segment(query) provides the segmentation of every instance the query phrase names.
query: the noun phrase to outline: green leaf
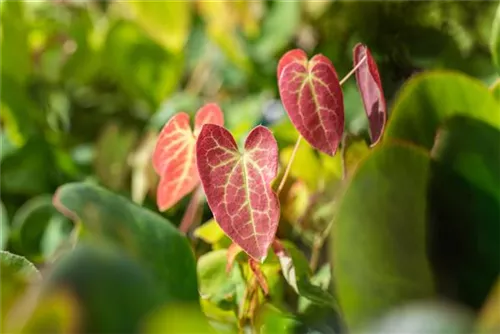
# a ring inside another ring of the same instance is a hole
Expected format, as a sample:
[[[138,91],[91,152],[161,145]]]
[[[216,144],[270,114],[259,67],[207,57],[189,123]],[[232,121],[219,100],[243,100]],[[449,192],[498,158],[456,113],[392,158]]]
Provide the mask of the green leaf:
[[[164,49],[146,37],[141,29],[129,22],[118,21],[110,28],[102,53],[107,56],[104,59],[104,67],[120,84],[129,96],[137,96],[148,101],[155,110],[162,101],[178,87],[183,69],[183,53],[172,53]],[[147,2],[136,2],[141,4]]]
[[[499,72],[500,72],[500,3],[497,8],[495,18],[493,22],[491,33],[490,42],[490,48],[494,64],[496,65]]]
[[[406,140],[430,149],[432,148],[437,129],[447,118],[456,115],[463,115],[477,119],[500,129],[500,105],[486,87],[480,82],[458,73],[448,72],[430,72],[416,76],[403,86],[395,102],[386,130],[384,140]]]
[[[187,1],[167,1],[163,2],[157,1],[131,1],[131,2],[122,3],[131,10],[133,16],[133,20],[143,29],[160,45],[169,51],[175,53],[180,53],[183,49],[186,43],[189,34],[191,22],[191,2]]]
[[[89,233],[89,239],[109,241],[130,255],[151,271],[158,282],[159,289],[157,293],[167,299],[172,299],[187,302],[198,302],[198,293],[195,261],[192,250],[186,238],[169,222],[157,214],[139,206],[126,199],[100,187],[87,183],[73,183],[64,185],[58,189],[53,202],[59,210],[74,219],[81,220],[85,228]]]
[[[38,303],[25,324],[15,319],[10,319],[10,324],[9,332],[24,333],[44,333],[61,334],[74,332],[79,320],[79,306],[74,296],[63,289],[48,296],[42,296],[42,301]],[[21,331],[16,326],[23,326]]]
[[[254,52],[257,58],[263,61],[267,61],[277,54],[276,53],[284,49],[292,39],[296,33],[301,21],[301,7],[302,3],[298,1],[279,1],[273,3],[271,9],[264,18],[262,32],[261,36],[257,42]]]
[[[85,319],[79,323],[74,324],[83,333],[124,333],[137,332],[142,324],[143,318],[161,304],[162,298],[157,289],[159,282],[140,266],[122,252],[116,249],[87,247],[80,246],[62,259],[58,263],[47,278],[47,283],[44,289],[44,296],[53,296],[65,291],[76,302],[79,313],[78,319]]]
[[[329,263],[328,263],[323,266],[312,276],[310,281],[313,285],[317,286],[323,290],[328,290],[330,286],[331,278],[331,267]],[[298,309],[299,313],[304,313],[311,305],[312,307],[312,302],[306,298],[300,296],[298,302]]]
[[[238,265],[234,265],[231,269],[229,273],[226,273],[227,255],[227,249],[223,249],[207,253],[203,255],[198,259],[197,268],[199,280],[201,298],[206,299],[224,309],[231,309],[238,304],[237,296],[242,294],[245,288],[245,281]]]
[[[319,305],[335,308],[337,307],[337,303],[335,299],[327,290],[323,290],[318,286],[312,284],[310,280],[311,272],[307,260],[302,252],[296,248],[296,246],[289,242],[286,241],[281,243],[285,251],[278,249],[274,249],[281,265],[283,276],[290,286],[300,295]]]
[[[474,316],[470,311],[459,306],[442,302],[419,302],[404,305],[394,309],[384,315],[380,318],[368,325],[357,333],[368,334],[403,333],[445,333],[462,334],[473,333]]]
[[[10,226],[9,224],[7,212],[3,203],[3,202],[0,201],[0,235],[1,233],[0,240],[0,250],[4,250],[7,246],[10,234]]]
[[[25,258],[23,257],[6,251],[0,250],[0,270],[1,276],[0,285],[2,293],[0,294],[1,299],[0,310],[1,312],[0,331],[4,333],[9,332],[15,332],[7,328],[9,324],[14,322],[12,321],[8,321],[7,316],[12,313],[10,312],[11,308],[18,304],[20,299],[26,291],[26,289],[30,284],[39,282],[41,278],[40,274],[34,265]]]
[[[276,334],[295,333],[294,328],[298,325],[298,321],[295,320],[292,315],[284,312],[279,309],[271,304],[266,303],[259,307],[257,317],[257,326],[262,334]]]
[[[1,164],[1,168],[2,172],[0,176],[2,192],[12,194],[35,195],[46,192],[51,191],[51,177],[53,174],[54,163],[50,148],[42,138],[33,136],[20,148],[3,157]]]
[[[224,231],[220,227],[217,222],[213,218],[202,225],[196,228],[193,234],[196,237],[201,239],[211,245],[218,243],[225,235]]]
[[[193,333],[216,333],[207,321],[206,317],[197,309],[184,306],[174,305],[176,306],[168,306],[156,311],[147,318],[144,325],[142,333],[148,334],[167,333],[192,334]]]
[[[431,238],[435,264],[441,288],[448,296],[477,309],[482,305],[489,291],[500,273],[500,263],[497,258],[500,253],[500,130],[485,123],[471,118],[457,116],[448,120],[439,131],[432,151],[433,169],[430,196],[433,221]]]
[[[30,70],[31,59],[28,44],[28,26],[26,22],[24,6],[24,2],[20,1],[2,3],[1,14],[1,25],[2,31],[1,40],[3,47],[1,49],[1,56],[2,60],[1,64],[2,80],[4,74],[8,74],[15,81],[20,84],[25,82]],[[5,86],[2,85],[2,92]]]
[[[52,196],[48,195],[40,195],[29,200],[22,205],[16,212],[12,220],[12,225],[13,243],[24,255],[36,262],[41,261],[41,241],[46,228],[51,218],[56,214],[58,214],[52,203]]]
[[[377,148],[359,165],[341,199],[335,219],[332,244],[334,281],[337,294],[347,325],[351,327],[374,317],[405,301],[432,296],[434,290],[431,272],[426,251],[426,202],[427,182],[429,171],[429,157],[424,151],[407,145],[392,145],[388,144]]]
[[[41,278],[40,274],[36,267],[24,257],[6,251],[0,250],[0,262],[2,270],[2,275],[13,274],[26,279],[30,279],[34,278],[38,279]]]
[[[498,79],[490,86],[490,90],[497,101],[500,103],[500,79]]]
[[[237,23],[234,19],[234,12],[233,3],[229,2],[209,2],[203,1],[198,3],[198,10],[206,25],[206,33],[211,40],[219,47],[229,60],[239,68],[246,71],[250,70],[252,65],[246,52],[245,47],[245,40],[237,34]]]
[[[137,140],[137,132],[132,129],[128,129],[121,127],[115,123],[109,123],[102,131],[97,142],[96,154],[94,162],[95,171],[104,186],[115,191],[121,190],[125,187],[130,170],[130,167],[127,160]]]

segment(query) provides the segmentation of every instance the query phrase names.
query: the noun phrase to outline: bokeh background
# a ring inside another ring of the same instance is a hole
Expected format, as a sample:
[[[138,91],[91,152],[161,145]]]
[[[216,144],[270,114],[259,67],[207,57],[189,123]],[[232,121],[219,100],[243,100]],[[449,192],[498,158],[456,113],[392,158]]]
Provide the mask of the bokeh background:
[[[157,132],[176,111],[183,111],[193,114],[204,102],[219,102],[225,114],[227,127],[240,139],[257,123],[276,125],[275,133],[282,148],[293,141],[292,131],[279,101],[275,69],[280,56],[291,48],[301,47],[310,55],[322,53],[332,60],[341,77],[352,68],[352,46],[358,42],[367,43],[378,62],[388,105],[402,83],[415,73],[427,69],[459,70],[490,84],[496,77],[488,47],[496,1],[451,2],[390,1],[384,2],[318,1],[233,1],[221,2],[187,1],[143,2],[121,1],[3,1],[1,12],[2,29],[1,68],[1,183],[2,215],[10,217],[1,223],[22,224],[19,220],[34,219],[43,231],[48,220],[55,225],[52,239],[64,235],[63,220],[48,204],[57,186],[70,181],[90,179],[154,209],[156,180],[149,163]],[[367,123],[354,79],[344,85],[346,128],[353,133],[367,134]],[[175,223],[179,222],[186,202],[165,214]],[[39,248],[34,255],[26,250],[16,249],[30,257],[43,256]],[[6,226],[2,236],[3,244],[9,236]],[[48,248],[52,249],[55,241],[47,241]]]

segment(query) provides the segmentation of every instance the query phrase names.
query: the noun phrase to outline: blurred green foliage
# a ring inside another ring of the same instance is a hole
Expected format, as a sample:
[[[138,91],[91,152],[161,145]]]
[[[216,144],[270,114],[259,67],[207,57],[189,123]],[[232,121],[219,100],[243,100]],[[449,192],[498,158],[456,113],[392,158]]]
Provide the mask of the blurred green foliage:
[[[406,332],[447,328],[455,333],[468,332],[474,321],[472,312],[482,308],[498,275],[500,188],[499,168],[500,92],[499,76],[500,6],[494,1],[176,1],[3,1],[1,5],[1,128],[0,139],[2,332],[194,332],[247,330],[239,316],[249,313],[243,302],[250,271],[242,253],[227,276],[225,256],[230,242],[204,207],[203,225],[186,238],[177,231],[189,197],[164,214],[155,212],[156,177],[150,162],[159,129],[179,110],[193,114],[204,102],[218,102],[225,114],[226,125],[239,142],[259,122],[270,127],[278,141],[281,166],[288,162],[297,134],[281,106],[277,90],[276,65],[283,52],[299,46],[310,55],[322,53],[331,59],[341,77],[352,68],[352,47],[358,42],[367,43],[378,63],[389,109],[389,123],[381,148],[368,148],[368,125],[354,80],[343,85],[347,137],[344,150],[332,158],[316,152],[303,141],[280,199],[282,211],[278,237],[284,239],[293,270],[280,275],[280,259],[271,254],[261,267],[270,285],[270,296],[257,295],[261,302],[251,315],[252,325],[265,333],[314,332],[337,333],[346,327],[384,333],[388,324]],[[462,312],[453,305],[409,306],[395,316],[393,309],[414,299],[443,297],[469,308]],[[482,321],[494,333],[500,323],[489,312]],[[56,203],[60,212],[53,206],[52,196],[59,187]],[[342,181],[343,166],[347,169],[347,182]],[[394,316],[405,324],[391,323]],[[429,321],[430,310],[438,317]],[[327,237],[332,227],[333,243]]]

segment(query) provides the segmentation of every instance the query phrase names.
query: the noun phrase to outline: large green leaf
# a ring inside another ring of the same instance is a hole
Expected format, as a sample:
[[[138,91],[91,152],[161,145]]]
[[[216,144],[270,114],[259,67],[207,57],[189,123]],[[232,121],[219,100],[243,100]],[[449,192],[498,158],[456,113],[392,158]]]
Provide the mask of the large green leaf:
[[[206,299],[222,308],[229,309],[233,308],[239,302],[238,297],[238,293],[240,298],[245,288],[245,281],[238,265],[234,265],[228,273],[226,273],[227,255],[227,249],[223,249],[210,252],[200,257],[197,264],[198,275],[200,282],[200,294],[203,299]]]
[[[58,209],[72,218],[81,220],[91,239],[99,239],[109,241],[128,253],[140,263],[150,269],[160,286],[158,293],[166,298],[187,302],[198,302],[196,268],[193,253],[187,240],[172,224],[157,214],[139,206],[126,199],[100,187],[87,183],[71,183],[60,187],[53,201]]]
[[[490,86],[490,90],[497,101],[500,103],[500,79],[498,79]]]
[[[333,270],[335,285],[341,308],[348,326],[353,326],[380,314],[404,301],[432,296],[434,290],[430,268],[426,255],[426,196],[429,167],[429,157],[424,151],[411,146],[387,144],[375,149],[357,168],[340,202],[334,224],[333,239]]]
[[[500,252],[500,130],[480,121],[465,117],[454,117],[444,124],[438,133],[432,153],[433,163],[431,189],[431,210],[434,219],[432,225],[432,243],[436,270],[439,274],[441,290],[452,297],[477,309],[481,306],[500,272],[499,256]]]
[[[500,105],[489,91],[487,87],[480,82],[458,73],[448,72],[429,72],[417,76],[412,79],[404,86],[396,99],[386,130],[384,140],[400,139],[410,141],[418,145],[431,149],[433,145],[437,129],[446,119],[455,115],[465,115],[487,123],[492,126],[500,129]]]
[[[42,298],[40,303],[46,307],[54,307],[50,303],[46,304],[45,300],[64,291],[76,304],[76,309],[79,314],[75,319],[81,319],[72,325],[82,333],[124,333],[137,332],[147,314],[151,312],[161,304],[163,298],[156,290],[158,281],[131,259],[120,251],[81,246],[60,260],[47,278],[47,283],[44,287]],[[41,328],[37,328],[39,333]],[[37,327],[33,325],[29,327]]]

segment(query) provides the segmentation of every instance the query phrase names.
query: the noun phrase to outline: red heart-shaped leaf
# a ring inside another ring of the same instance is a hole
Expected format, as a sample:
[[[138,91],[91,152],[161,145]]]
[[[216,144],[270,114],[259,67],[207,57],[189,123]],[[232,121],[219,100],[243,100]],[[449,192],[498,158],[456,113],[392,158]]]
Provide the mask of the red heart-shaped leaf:
[[[382,136],[386,121],[386,104],[378,68],[369,50],[365,45],[358,43],[353,49],[354,67],[366,56],[366,60],[360,65],[356,71],[356,79],[358,87],[361,93],[365,111],[369,120],[370,132],[372,146],[376,144]]]
[[[196,145],[196,135],[200,130],[203,124],[211,123],[223,125],[223,114],[219,107],[215,104],[208,104],[199,109],[195,118],[195,133],[191,129],[189,116],[185,113],[181,112],[172,117],[162,130],[159,136],[155,150],[153,154],[153,165],[155,170],[160,176],[160,181],[157,191],[157,205],[161,211],[167,210],[189,193],[199,184],[199,179],[196,164],[195,143]]]
[[[344,112],[343,95],[337,75],[333,65],[328,58],[322,55],[316,55],[309,62],[305,53],[301,50],[291,50],[282,57],[278,65],[278,82],[280,94],[284,107],[295,127],[302,136],[306,140],[315,148],[329,155],[334,155],[341,140],[344,128]]]
[[[196,148],[197,163],[199,174],[207,199],[208,204],[216,220],[224,232],[250,256],[260,261],[266,257],[268,248],[274,239],[279,220],[280,211],[278,198],[272,189],[270,184],[277,174],[278,160],[278,149],[276,140],[268,129],[262,126],[258,126],[252,130],[246,139],[243,152],[239,151],[236,143],[230,132],[220,126],[207,124],[202,129],[197,141]]]

